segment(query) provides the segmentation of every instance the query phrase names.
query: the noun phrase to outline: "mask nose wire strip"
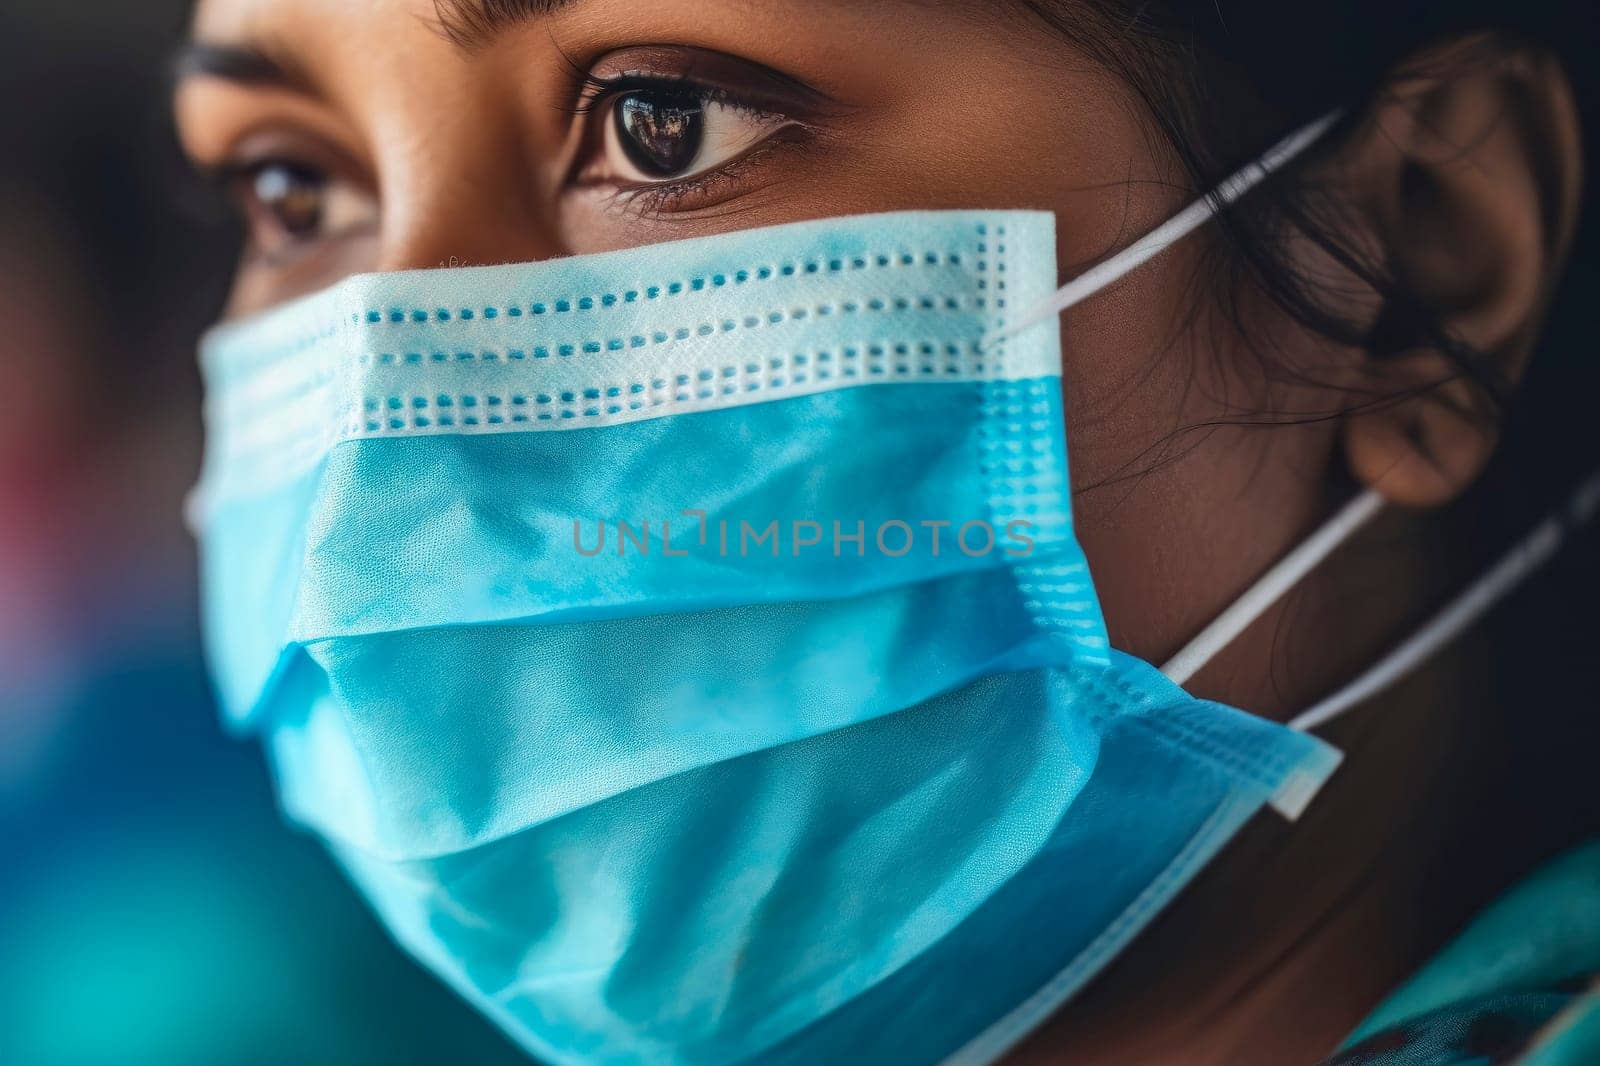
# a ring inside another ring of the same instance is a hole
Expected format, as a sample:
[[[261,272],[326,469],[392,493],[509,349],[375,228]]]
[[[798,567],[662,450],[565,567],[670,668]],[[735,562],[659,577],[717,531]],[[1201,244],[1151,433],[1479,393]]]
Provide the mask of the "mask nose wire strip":
[[[1357,496],[1314,533],[1278,562],[1160,669],[1174,683],[1182,685],[1346,540],[1378,514],[1385,504],[1383,499],[1376,491],[1366,490]]]
[[[1281,141],[1262,156],[1219,184],[1210,194],[1197,200],[1121,252],[1081,274],[1056,291],[1054,295],[1024,314],[1010,326],[991,335],[985,343],[996,344],[1061,313],[1071,306],[1117,281],[1206,223],[1217,213],[1237,201],[1316,142],[1342,115],[1336,110],[1302,128]]]
[[[1306,732],[1327,723],[1409,673],[1471,626],[1557,554],[1571,533],[1590,522],[1600,508],[1600,471],[1595,471],[1574,491],[1564,512],[1554,512],[1502,556],[1500,560],[1395,649],[1342,688],[1293,719],[1289,727]]]

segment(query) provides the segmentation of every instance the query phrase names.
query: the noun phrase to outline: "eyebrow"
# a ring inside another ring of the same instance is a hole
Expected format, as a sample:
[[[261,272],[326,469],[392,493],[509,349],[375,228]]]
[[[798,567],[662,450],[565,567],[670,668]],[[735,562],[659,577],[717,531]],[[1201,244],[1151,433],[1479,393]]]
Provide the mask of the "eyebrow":
[[[582,0],[434,0],[437,30],[459,48],[469,51],[479,48],[516,25],[535,18],[552,14]]]
[[[170,61],[174,86],[192,78],[214,78],[242,85],[285,89],[311,95],[312,81],[294,64],[261,45],[224,43],[190,40],[181,46]],[[435,30],[458,47],[467,51],[478,49],[518,24],[559,11],[583,0],[433,0],[436,15]]]
[[[312,93],[311,82],[297,66],[260,45],[219,43],[194,40],[185,43],[173,56],[171,68],[174,85],[179,84],[193,78],[213,78],[244,85],[285,89],[308,95]]]

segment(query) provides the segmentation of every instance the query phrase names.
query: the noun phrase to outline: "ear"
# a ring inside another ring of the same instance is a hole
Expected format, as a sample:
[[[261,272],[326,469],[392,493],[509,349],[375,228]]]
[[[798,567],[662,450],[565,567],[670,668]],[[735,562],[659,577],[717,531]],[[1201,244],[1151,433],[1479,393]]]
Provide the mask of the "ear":
[[[1570,87],[1555,60],[1476,37],[1407,63],[1356,130],[1345,158],[1357,201],[1371,220],[1383,267],[1408,299],[1391,302],[1379,312],[1362,374],[1367,387],[1388,398],[1345,420],[1342,437],[1349,468],[1358,479],[1400,505],[1435,506],[1460,494],[1483,468],[1495,448],[1497,409],[1477,382],[1463,372],[1463,352],[1488,379],[1513,386],[1523,375],[1575,227],[1581,183],[1580,125]],[[1411,328],[1424,319],[1438,327],[1435,332]]]

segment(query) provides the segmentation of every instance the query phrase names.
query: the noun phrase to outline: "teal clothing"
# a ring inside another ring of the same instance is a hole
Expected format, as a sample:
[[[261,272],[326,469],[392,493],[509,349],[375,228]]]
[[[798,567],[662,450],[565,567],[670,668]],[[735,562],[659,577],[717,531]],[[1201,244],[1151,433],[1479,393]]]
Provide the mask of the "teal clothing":
[[[1477,917],[1464,932],[1380,1005],[1325,1066],[1600,1066],[1600,840],[1549,863]]]

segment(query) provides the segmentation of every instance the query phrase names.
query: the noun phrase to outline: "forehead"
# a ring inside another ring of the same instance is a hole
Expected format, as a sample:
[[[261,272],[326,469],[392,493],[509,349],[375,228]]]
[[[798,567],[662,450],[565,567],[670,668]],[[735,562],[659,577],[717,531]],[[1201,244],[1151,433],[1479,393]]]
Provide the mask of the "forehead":
[[[199,0],[192,25],[193,36],[203,44],[242,47],[264,55],[330,102],[363,112],[402,98],[433,109],[447,102],[489,109],[509,95],[539,95],[602,52],[640,45],[683,45],[742,56],[819,82],[840,74],[849,59],[882,59],[884,40],[908,57],[948,56],[959,40],[965,67],[981,66],[985,56],[1015,61],[1015,41],[1000,49],[992,34],[974,33],[973,16],[991,4],[934,0],[378,0]]]
[[[340,37],[352,47],[380,47],[383,41],[433,39],[452,42],[468,51],[490,42],[506,31],[533,26],[558,32],[565,44],[581,45],[590,37],[630,36],[630,30],[647,28],[663,37],[722,39],[746,43],[758,38],[770,48],[805,51],[808,40],[832,37],[831,31],[847,30],[858,47],[876,49],[958,23],[970,33],[975,24],[993,23],[994,9],[1010,5],[1010,0],[511,0],[198,0],[191,27],[201,39],[235,40],[268,36]]]
[[[481,79],[495,72],[497,64],[484,61],[485,47],[511,35],[520,38],[523,54],[576,53],[600,39],[623,46],[645,31],[670,43],[679,38],[716,47],[720,39],[735,47],[757,28],[797,45],[806,40],[806,23],[813,25],[817,7],[850,0],[480,0],[198,0],[191,26],[194,39],[209,44],[248,46],[300,71],[309,72],[327,95],[346,95],[337,89],[360,90],[359,82],[380,71],[402,71],[413,81],[430,81],[469,73]],[[451,68],[450,60],[473,59],[470,72]]]
[[[300,26],[308,29],[320,24],[329,24],[345,28],[366,27],[368,32],[428,25],[437,22],[434,0],[198,0],[191,24],[196,37],[230,40]]]
[[[480,98],[501,70],[453,43],[441,22],[434,0],[199,0],[191,25],[192,38],[203,44],[242,49],[265,59],[308,97],[369,133],[403,137],[425,128],[427,116],[484,110]],[[520,86],[544,80],[559,72],[546,35],[540,34],[518,60]]]

